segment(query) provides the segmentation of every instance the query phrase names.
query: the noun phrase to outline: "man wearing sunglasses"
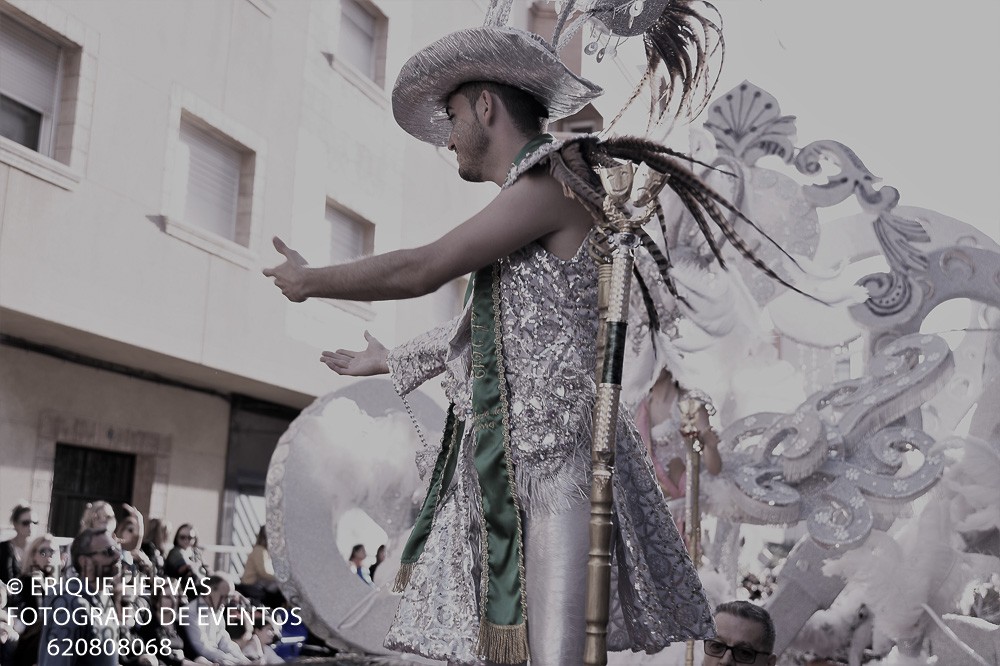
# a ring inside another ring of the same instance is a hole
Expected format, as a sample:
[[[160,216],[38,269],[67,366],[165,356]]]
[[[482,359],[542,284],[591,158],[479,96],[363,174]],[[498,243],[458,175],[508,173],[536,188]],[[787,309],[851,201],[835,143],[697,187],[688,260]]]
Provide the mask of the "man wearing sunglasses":
[[[113,595],[109,593],[121,579],[121,550],[111,533],[103,529],[84,529],[73,541],[70,548],[71,560],[75,573],[60,584],[61,592],[49,600],[50,618],[45,622],[40,641],[38,666],[64,666],[77,664],[91,666],[117,666],[119,657],[117,647],[120,629],[116,621],[120,613],[115,609]]]
[[[778,657],[772,653],[775,640],[775,627],[767,611],[760,607],[745,601],[734,601],[721,604],[716,608],[715,620],[716,626],[716,638],[704,640],[705,657],[702,666],[728,666],[734,664],[751,664],[757,666],[774,666]]]

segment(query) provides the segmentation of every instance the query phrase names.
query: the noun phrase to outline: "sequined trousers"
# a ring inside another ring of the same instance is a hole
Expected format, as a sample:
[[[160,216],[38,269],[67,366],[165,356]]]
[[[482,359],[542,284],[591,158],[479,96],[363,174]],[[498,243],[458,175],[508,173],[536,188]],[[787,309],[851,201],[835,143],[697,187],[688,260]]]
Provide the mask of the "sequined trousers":
[[[501,261],[500,308],[504,366],[508,385],[511,417],[510,438],[517,488],[523,509],[528,631],[532,666],[578,666],[582,663],[584,588],[588,535],[591,416],[595,393],[596,268],[583,247],[571,260],[560,260],[534,242]],[[710,609],[659,488],[644,449],[627,415],[622,414],[618,423],[613,512],[612,601],[608,634],[608,649],[658,652],[671,642],[714,635]],[[454,664],[480,664],[475,652],[479,626],[480,496],[469,432],[460,444],[458,467],[450,487],[444,492],[425,549],[402,597],[385,646]],[[402,396],[443,371],[444,387],[460,418],[468,418],[471,407],[469,312],[389,352],[389,368],[395,388]],[[437,450],[418,455],[418,465],[425,476]]]

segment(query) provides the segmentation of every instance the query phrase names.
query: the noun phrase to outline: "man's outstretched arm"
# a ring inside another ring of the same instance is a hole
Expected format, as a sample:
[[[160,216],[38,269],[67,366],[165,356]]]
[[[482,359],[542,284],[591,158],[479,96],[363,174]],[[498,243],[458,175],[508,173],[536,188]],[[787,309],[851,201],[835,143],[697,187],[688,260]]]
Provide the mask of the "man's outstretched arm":
[[[563,215],[567,205],[580,206],[564,198],[561,185],[548,175],[540,173],[525,175],[510,188],[504,190],[480,212],[433,243],[413,249],[400,250],[364,258],[350,263],[318,268],[309,267],[303,258],[278,238],[273,239],[275,247],[286,259],[280,266],[264,270],[264,275],[270,277],[288,299],[299,303],[310,297],[319,297],[369,301],[411,298],[431,293],[448,281],[486,266],[531,242],[563,229],[567,224],[579,224],[580,215]]]

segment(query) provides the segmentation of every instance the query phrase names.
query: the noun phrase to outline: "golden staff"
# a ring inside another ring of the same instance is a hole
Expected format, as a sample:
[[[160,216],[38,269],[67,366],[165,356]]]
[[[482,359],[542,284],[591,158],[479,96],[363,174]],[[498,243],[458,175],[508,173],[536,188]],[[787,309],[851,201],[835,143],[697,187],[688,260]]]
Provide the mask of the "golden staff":
[[[686,395],[677,403],[681,414],[681,433],[688,443],[687,452],[687,477],[685,495],[685,517],[688,540],[688,551],[693,564],[697,569],[700,556],[700,508],[699,504],[701,456],[704,446],[700,438],[700,431],[697,424],[698,413],[705,403],[689,394]],[[695,640],[687,640],[686,645],[685,666],[693,666],[694,662]]]
[[[607,664],[607,627],[609,616],[613,486],[613,470],[632,269],[638,238],[634,232],[655,213],[655,198],[665,181],[663,175],[652,173],[635,205],[647,207],[641,216],[633,218],[624,210],[632,191],[634,168],[630,162],[622,165],[597,169],[605,189],[604,209],[606,224],[602,229],[608,236],[613,249],[611,263],[599,265],[598,297],[599,314],[597,388],[593,422],[590,539],[586,586],[584,663],[588,666],[603,666]]]

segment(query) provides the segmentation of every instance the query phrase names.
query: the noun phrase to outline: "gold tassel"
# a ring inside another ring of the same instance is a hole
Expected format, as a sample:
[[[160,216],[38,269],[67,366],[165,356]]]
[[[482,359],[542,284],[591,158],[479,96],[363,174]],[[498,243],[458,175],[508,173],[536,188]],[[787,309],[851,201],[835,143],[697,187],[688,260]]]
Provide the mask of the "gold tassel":
[[[397,573],[391,590],[396,593],[402,593],[409,584],[415,564],[413,563],[402,563]]]
[[[501,664],[518,664],[526,662],[529,657],[529,653],[526,624],[523,622],[517,625],[498,625],[482,620],[480,627],[477,650],[478,655],[489,661]]]

